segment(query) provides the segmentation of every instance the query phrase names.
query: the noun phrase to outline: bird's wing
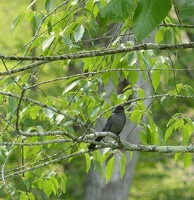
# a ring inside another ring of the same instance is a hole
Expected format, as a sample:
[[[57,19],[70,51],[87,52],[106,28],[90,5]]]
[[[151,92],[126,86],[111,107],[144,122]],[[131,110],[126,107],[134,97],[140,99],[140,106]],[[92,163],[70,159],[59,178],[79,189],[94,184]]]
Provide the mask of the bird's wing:
[[[107,121],[106,124],[102,130],[102,131],[106,132],[104,131],[109,131],[111,128],[113,121],[111,116],[110,116]]]

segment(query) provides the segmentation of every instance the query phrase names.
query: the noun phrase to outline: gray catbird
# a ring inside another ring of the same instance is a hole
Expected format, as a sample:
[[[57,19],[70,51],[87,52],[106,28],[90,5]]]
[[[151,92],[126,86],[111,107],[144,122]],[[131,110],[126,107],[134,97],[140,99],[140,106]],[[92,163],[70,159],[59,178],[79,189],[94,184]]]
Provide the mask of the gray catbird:
[[[121,106],[117,106],[110,117],[108,119],[106,123],[106,124],[102,130],[102,132],[107,132],[109,131],[116,134],[117,135],[119,135],[123,128],[126,122],[126,116],[124,112],[124,108]],[[90,144],[88,148],[89,149],[94,149],[96,145],[97,144]],[[95,141],[101,141],[104,137],[102,136],[100,136],[96,138]]]

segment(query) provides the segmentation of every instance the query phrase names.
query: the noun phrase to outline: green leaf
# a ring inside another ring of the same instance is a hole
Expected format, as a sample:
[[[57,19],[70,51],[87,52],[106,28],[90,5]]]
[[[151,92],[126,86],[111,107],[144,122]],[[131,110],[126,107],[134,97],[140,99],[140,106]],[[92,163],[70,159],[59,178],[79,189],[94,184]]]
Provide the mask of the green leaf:
[[[187,124],[183,126],[182,129],[182,145],[188,145],[189,143],[190,136],[193,131],[193,129],[191,129],[191,127]]]
[[[86,165],[86,172],[87,174],[91,166],[91,160],[89,154],[86,153],[85,155]]]
[[[134,153],[133,155],[133,151],[129,151],[129,156],[131,161],[132,160]]]
[[[27,194],[28,196],[28,200],[35,200],[35,196],[31,193],[28,192]],[[26,193],[26,192],[25,191],[25,193]]]
[[[96,117],[96,116],[100,110],[101,108],[101,106],[97,105],[99,106],[93,107],[93,108],[91,112],[90,117],[92,118]]]
[[[182,7],[181,6],[180,13],[179,12],[181,20],[183,20],[190,17],[194,15],[194,1],[192,0],[186,0]]]
[[[47,196],[48,197],[51,195],[52,191],[52,182],[48,180],[44,180],[43,183],[43,190],[44,192]]]
[[[130,120],[133,122],[137,123],[138,124],[139,124],[143,114],[144,113],[140,110],[134,110],[131,114]]]
[[[145,105],[142,103],[138,103],[138,104],[131,113],[130,121],[131,119],[131,121],[136,123],[139,124],[141,119],[143,115],[146,111]]]
[[[91,81],[86,79],[84,82],[85,82],[83,85],[83,89],[85,93],[89,94],[89,92],[91,92],[93,84],[93,82]]]
[[[39,109],[41,109],[37,106],[34,106],[30,111],[29,113],[32,119],[36,119],[39,114]]]
[[[134,34],[138,42],[142,41],[145,38],[150,34],[151,34],[154,29],[162,22],[169,12],[171,8],[171,1],[169,0],[164,0],[160,1],[156,0],[140,0],[135,11],[134,18],[134,30],[133,28]]]
[[[37,31],[38,27],[39,28],[41,21],[41,15],[40,14],[36,14],[32,17],[31,24],[32,26],[35,31]]]
[[[161,73],[159,69],[158,71],[159,67],[160,66],[156,66],[154,69],[156,70],[153,70],[152,77],[152,83],[155,91],[156,91],[160,83],[160,81]]]
[[[22,12],[14,21],[12,25],[11,24],[10,32],[12,33],[14,30],[24,18],[26,14],[26,12]]]
[[[174,124],[174,129],[177,130],[178,128],[182,128],[184,125],[184,119],[180,118],[176,120]]]
[[[163,73],[164,79],[166,82],[166,84],[168,84],[169,76],[169,71],[165,69],[169,69],[169,67],[168,66],[164,64],[165,65],[162,65],[163,70],[164,69]]]
[[[168,44],[172,44],[172,34],[170,30],[166,30],[164,33],[163,39],[163,43]]]
[[[28,200],[28,197],[26,193],[25,192],[21,192],[20,197],[20,199],[24,200]]]
[[[155,39],[156,43],[160,43],[163,39],[165,30],[166,29],[162,28],[158,30],[157,30],[155,35]]]
[[[171,135],[174,128],[173,124],[172,126],[171,126],[166,130],[165,135],[165,141],[167,141],[167,140]]]
[[[111,22],[118,22],[123,21],[130,17],[133,13],[135,8],[135,5],[134,0],[112,0],[108,2],[99,13],[100,20],[102,25],[105,25]]]
[[[73,89],[80,81],[81,80],[75,80],[75,81],[70,84],[70,85],[66,87],[63,93],[63,95]]]
[[[114,156],[110,158],[107,163],[106,168],[106,173],[105,175],[106,179],[106,183],[109,181],[113,173],[115,161],[115,157]]]
[[[175,153],[175,158],[174,156],[175,160],[175,161],[179,159],[178,158],[183,154],[181,153]]]
[[[141,130],[139,136],[140,141],[144,144],[148,144],[147,137],[147,135],[145,131],[143,130]]]
[[[48,14],[49,12],[50,14],[51,9],[52,10],[54,6],[54,0],[46,0],[45,4],[45,8]]]
[[[48,38],[43,42],[42,47],[43,52],[49,48],[50,48],[50,47],[53,42],[55,38],[55,35],[52,35],[52,36]]]
[[[145,92],[142,88],[138,88],[138,98],[144,98],[145,96]],[[140,105],[140,104],[139,103],[139,105]]]
[[[6,152],[4,148],[2,146],[0,149],[0,163],[3,164],[5,162],[6,158]]]
[[[83,25],[82,25],[79,27],[78,28],[75,33],[74,38],[77,43],[83,36],[85,29]]]
[[[93,152],[94,160],[93,158],[94,162],[94,169],[97,171],[101,172],[102,170],[103,158],[100,153],[99,151],[95,151]]]
[[[191,153],[185,153],[184,156],[183,161],[185,169],[186,168],[188,168],[191,164],[192,160]]]
[[[120,162],[120,174],[121,180],[124,174],[125,174],[126,166],[126,156],[123,152],[121,155]]]
[[[15,111],[17,108],[17,100],[15,98],[11,97],[9,97],[8,101],[11,115],[14,115]]]
[[[63,173],[60,178],[61,178],[61,187],[64,194],[66,192],[66,188],[67,176]]]
[[[134,86],[136,83],[138,79],[139,75],[137,71],[135,70],[133,71],[129,71],[128,76],[129,76],[129,80],[132,86]],[[129,67],[132,69],[137,69],[133,66]]]
[[[45,116],[46,116],[50,119],[52,119],[55,112],[52,111],[52,110],[45,108],[44,111]]]

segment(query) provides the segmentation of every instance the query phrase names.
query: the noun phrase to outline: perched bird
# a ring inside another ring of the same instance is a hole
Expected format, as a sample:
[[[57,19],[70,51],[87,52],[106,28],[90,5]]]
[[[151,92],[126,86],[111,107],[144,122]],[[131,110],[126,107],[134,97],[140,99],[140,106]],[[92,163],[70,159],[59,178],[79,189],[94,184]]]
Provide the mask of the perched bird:
[[[123,128],[126,122],[126,116],[124,112],[124,108],[121,106],[117,106],[110,117],[108,119],[106,123],[106,124],[102,130],[102,132],[111,132],[117,135],[119,135]],[[101,141],[104,137],[105,136],[100,136],[96,138],[95,141]],[[97,144],[90,144],[88,148],[89,149],[94,149],[96,145]]]

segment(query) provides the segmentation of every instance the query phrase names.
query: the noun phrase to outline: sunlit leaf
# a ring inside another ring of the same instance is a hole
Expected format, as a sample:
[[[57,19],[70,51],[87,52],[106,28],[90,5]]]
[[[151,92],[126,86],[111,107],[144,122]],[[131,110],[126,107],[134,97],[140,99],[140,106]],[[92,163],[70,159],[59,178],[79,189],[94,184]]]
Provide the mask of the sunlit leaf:
[[[80,81],[81,80],[75,80],[75,81],[70,84],[70,85],[66,87],[63,93],[63,95],[73,89]]]
[[[56,113],[51,110],[46,108],[44,110],[44,114],[50,119],[52,119],[54,114]]]
[[[43,42],[42,47],[43,52],[44,51],[50,47],[53,42],[55,38],[55,35],[52,35],[52,36],[48,38]]]
[[[39,109],[41,109],[37,106],[34,106],[30,111],[29,113],[32,119],[36,119],[39,114]]]
[[[51,182],[48,180],[44,180],[43,185],[43,190],[47,196],[48,197],[51,195],[52,191],[52,182]]]
[[[160,79],[161,75],[160,70],[157,69],[160,67],[155,67],[152,73],[152,83],[155,91],[156,91],[160,83]]]
[[[125,174],[126,166],[126,155],[123,153],[122,152],[120,159],[120,176],[122,180],[123,175]]]
[[[89,171],[91,166],[91,162],[90,155],[86,153],[85,155],[86,165],[86,173],[88,173],[88,171]]]
[[[186,168],[188,168],[191,164],[192,160],[191,153],[185,153],[184,156],[183,161],[185,169]]]
[[[165,135],[165,141],[167,141],[167,140],[171,135],[174,128],[175,127],[171,126],[166,130]]]
[[[114,156],[110,158],[107,163],[106,168],[105,176],[106,178],[106,183],[109,181],[112,176],[114,168],[115,162],[115,157]]]
[[[81,27],[77,27],[79,28],[77,29],[75,34],[74,37],[75,41],[78,42],[83,36],[85,29],[83,25],[79,26]]]

